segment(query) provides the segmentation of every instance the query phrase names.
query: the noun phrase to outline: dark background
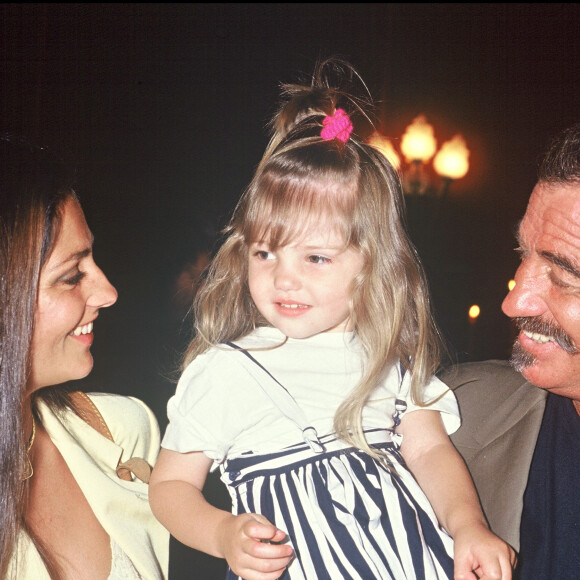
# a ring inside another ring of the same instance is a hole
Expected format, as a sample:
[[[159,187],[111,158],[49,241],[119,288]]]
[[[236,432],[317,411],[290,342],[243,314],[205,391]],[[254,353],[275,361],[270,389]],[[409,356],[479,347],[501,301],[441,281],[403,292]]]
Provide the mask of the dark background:
[[[499,308],[516,265],[513,233],[535,181],[536,159],[552,134],[580,119],[580,7],[576,4],[447,4],[103,4],[0,4],[0,130],[17,132],[55,150],[78,169],[79,193],[95,238],[95,257],[119,292],[119,302],[95,324],[95,368],[84,387],[139,396],[153,408],[165,428],[165,403],[174,390],[174,370],[188,334],[172,304],[172,281],[199,248],[208,247],[255,169],[266,143],[265,124],[276,103],[279,82],[294,81],[300,72],[310,73],[316,58],[335,54],[347,57],[358,69],[380,103],[381,130],[396,140],[420,112],[433,124],[439,143],[461,132],[471,150],[469,174],[455,183],[443,204],[424,200],[409,200],[409,226],[428,273],[436,315],[455,361],[508,357],[512,336],[510,324]],[[177,570],[173,577],[216,578],[210,564],[196,562],[193,576]],[[483,311],[475,324],[468,323],[467,308],[477,302]]]

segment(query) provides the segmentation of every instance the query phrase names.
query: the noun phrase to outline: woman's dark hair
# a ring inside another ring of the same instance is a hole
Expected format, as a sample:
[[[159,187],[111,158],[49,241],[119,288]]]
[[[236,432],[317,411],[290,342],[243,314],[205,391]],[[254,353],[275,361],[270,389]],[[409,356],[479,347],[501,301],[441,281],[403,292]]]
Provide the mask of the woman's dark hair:
[[[18,137],[0,133],[0,578],[4,578],[20,532],[24,524],[26,482],[21,480],[26,459],[26,435],[23,431],[24,404],[31,405],[26,391],[30,370],[30,352],[34,326],[40,271],[52,251],[60,229],[62,209],[66,200],[76,197],[72,185],[72,177],[63,164],[43,148],[35,146]],[[67,404],[67,394],[58,389],[44,389],[41,395],[50,405],[62,406]]]

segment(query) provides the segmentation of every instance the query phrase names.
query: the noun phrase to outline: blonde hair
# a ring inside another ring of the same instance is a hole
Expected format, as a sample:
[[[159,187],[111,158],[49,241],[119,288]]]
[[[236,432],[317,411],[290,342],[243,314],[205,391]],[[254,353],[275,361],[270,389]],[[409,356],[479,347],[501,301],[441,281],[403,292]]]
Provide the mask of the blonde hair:
[[[268,325],[253,303],[248,286],[248,246],[266,236],[271,247],[283,246],[323,219],[343,235],[346,246],[357,250],[364,257],[364,266],[354,281],[350,297],[350,314],[354,330],[364,350],[365,362],[362,378],[338,409],[333,422],[337,435],[351,444],[375,454],[366,443],[362,428],[362,411],[370,395],[394,363],[400,360],[412,374],[411,394],[416,404],[424,404],[423,389],[439,365],[440,341],[430,308],[426,279],[417,254],[406,232],[404,200],[399,176],[383,155],[357,137],[356,117],[368,122],[370,101],[355,97],[329,81],[332,75],[341,71],[348,82],[359,78],[350,64],[334,59],[319,63],[309,85],[282,85],[283,103],[273,119],[271,140],[250,184],[239,201],[225,232],[225,241],[212,262],[194,303],[195,336],[185,355],[184,366],[212,346],[241,338],[257,327]],[[347,111],[353,122],[355,130],[348,141],[323,140],[320,135],[324,119],[339,107]]]

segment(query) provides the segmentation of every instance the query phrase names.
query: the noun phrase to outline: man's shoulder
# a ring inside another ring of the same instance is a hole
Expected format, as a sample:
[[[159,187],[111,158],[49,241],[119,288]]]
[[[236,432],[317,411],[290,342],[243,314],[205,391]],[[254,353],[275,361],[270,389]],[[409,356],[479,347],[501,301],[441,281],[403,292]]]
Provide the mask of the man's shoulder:
[[[444,370],[439,376],[454,392],[458,400],[463,425],[456,437],[457,441],[468,436],[469,432],[477,433],[477,439],[487,438],[491,440],[532,414],[540,413],[545,403],[546,391],[531,384],[518,372],[513,369],[506,360],[488,360],[479,362],[461,363]]]
[[[505,360],[488,360],[479,362],[462,363],[445,370],[440,377],[454,392],[457,397],[463,425],[450,437],[453,443],[466,462],[478,492],[484,511],[493,531],[517,548],[519,544],[519,528],[522,506],[522,500],[532,457],[545,406],[546,391],[532,385]]]
[[[461,363],[445,368],[438,374],[439,378],[453,390],[458,398],[467,398],[472,396],[481,397],[483,390],[489,396],[495,399],[502,399],[510,396],[513,392],[523,388],[524,390],[537,391],[538,389],[531,384],[505,360],[492,359],[484,361]]]

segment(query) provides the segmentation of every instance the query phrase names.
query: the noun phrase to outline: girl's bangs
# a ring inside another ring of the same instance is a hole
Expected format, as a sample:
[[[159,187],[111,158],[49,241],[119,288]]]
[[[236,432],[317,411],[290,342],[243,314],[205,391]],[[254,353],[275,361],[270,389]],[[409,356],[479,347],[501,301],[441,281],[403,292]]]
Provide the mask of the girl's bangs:
[[[295,240],[303,238],[307,233],[323,225],[327,228],[339,232],[345,241],[345,246],[349,246],[352,242],[354,230],[353,226],[356,203],[356,185],[351,183],[338,183],[332,179],[316,180],[307,178],[298,180],[294,179],[273,179],[269,176],[264,176],[257,186],[245,220],[244,237],[248,243],[267,241],[271,248],[283,246]]]

